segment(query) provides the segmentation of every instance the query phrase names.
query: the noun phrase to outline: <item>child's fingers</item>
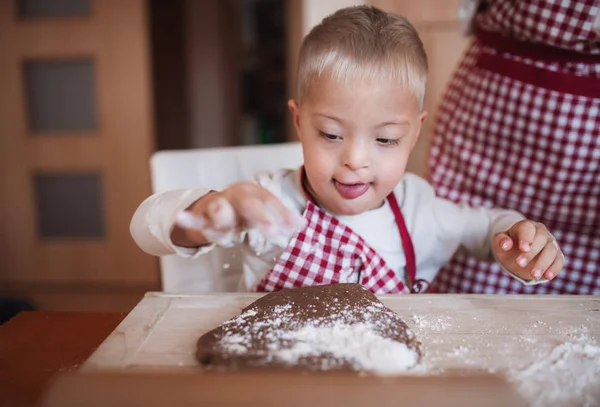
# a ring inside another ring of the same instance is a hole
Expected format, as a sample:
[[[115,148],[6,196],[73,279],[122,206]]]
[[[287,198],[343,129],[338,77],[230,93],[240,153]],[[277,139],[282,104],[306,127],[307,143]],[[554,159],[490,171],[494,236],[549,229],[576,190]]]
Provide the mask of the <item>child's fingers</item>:
[[[215,193],[202,209],[203,213],[195,212],[202,217],[206,218],[206,227],[218,231],[224,232],[249,228],[256,228],[269,237],[275,237],[281,235],[290,235],[299,228],[298,216],[285,207],[281,201],[268,190],[253,183],[244,182],[232,186],[221,193]]]
[[[549,243],[551,244],[546,244],[542,251],[539,254],[534,261],[533,267],[531,271],[531,274],[533,278],[537,279],[541,278],[544,273],[550,268],[557,258],[559,254],[559,250],[555,244]]]
[[[564,265],[564,255],[559,250],[559,253],[554,261],[548,269],[544,272],[544,277],[545,275],[546,279],[551,280],[561,271]]]
[[[223,230],[235,228],[236,224],[236,213],[230,202],[222,196],[219,196],[207,204],[204,216],[207,220],[207,226],[219,230]]]
[[[289,210],[283,203],[268,191],[264,190],[260,195],[260,208],[261,212],[260,215],[256,212],[256,216],[261,216],[261,219],[266,219],[268,228],[262,231],[271,237],[279,236],[284,237],[289,237],[299,230],[302,225],[303,227],[303,218]]]
[[[501,251],[508,251],[512,249],[514,245],[513,240],[508,234],[504,233],[499,233],[494,236],[493,243],[495,247],[499,247]]]
[[[521,221],[511,229],[511,235],[518,243],[518,247],[521,251],[525,252],[529,252],[537,231],[536,224],[531,221]]]
[[[238,225],[238,217],[232,204],[225,195],[215,192],[203,198],[202,203],[191,208],[190,212],[195,218],[195,223],[193,228],[186,229],[186,234],[191,241],[204,241],[218,244],[227,247],[229,247],[239,242]],[[187,217],[189,221],[191,216],[179,214],[178,217],[180,226],[193,226],[190,222],[182,225],[180,221]]]
[[[278,234],[279,226],[275,220],[266,209],[265,202],[257,196],[250,196],[238,202],[237,201],[236,210],[241,221],[244,227],[256,228],[268,235],[273,235]]]
[[[200,231],[207,226],[207,221],[204,217],[196,216],[193,212],[185,210],[181,212],[176,215],[175,222],[178,226],[185,229]]]
[[[521,253],[516,260],[520,267],[524,267],[532,261],[544,248],[548,244],[550,236],[543,226],[537,228],[538,232],[535,236],[528,252]]]

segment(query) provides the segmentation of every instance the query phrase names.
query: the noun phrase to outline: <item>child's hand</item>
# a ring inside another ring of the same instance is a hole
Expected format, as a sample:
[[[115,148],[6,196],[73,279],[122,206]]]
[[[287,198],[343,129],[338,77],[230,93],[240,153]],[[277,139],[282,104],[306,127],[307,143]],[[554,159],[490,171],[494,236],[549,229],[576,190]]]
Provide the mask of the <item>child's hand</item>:
[[[287,208],[272,193],[256,184],[248,182],[240,182],[232,185],[221,192],[213,192],[206,195],[197,201],[186,210],[178,215],[175,221],[176,226],[171,235],[174,244],[191,247],[214,243],[229,245],[236,243],[235,238],[244,230],[255,228],[261,231],[268,238],[276,240],[285,237],[290,237],[303,226],[304,219]]]
[[[515,224],[506,232],[495,235],[492,242],[492,250],[499,263],[508,271],[526,280],[539,279],[543,276],[548,280],[553,279],[562,269],[564,262],[564,257],[554,237],[543,224],[528,220],[524,220]]]

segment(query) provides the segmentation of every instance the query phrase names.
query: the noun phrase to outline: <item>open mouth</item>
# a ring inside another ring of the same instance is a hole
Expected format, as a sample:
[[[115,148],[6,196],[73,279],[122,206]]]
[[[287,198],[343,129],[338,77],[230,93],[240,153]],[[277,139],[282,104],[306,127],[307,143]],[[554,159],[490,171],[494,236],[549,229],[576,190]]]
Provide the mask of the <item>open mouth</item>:
[[[342,183],[334,179],[334,185],[339,194],[345,199],[355,199],[365,194],[368,190],[371,187],[372,183],[356,183],[348,184]]]

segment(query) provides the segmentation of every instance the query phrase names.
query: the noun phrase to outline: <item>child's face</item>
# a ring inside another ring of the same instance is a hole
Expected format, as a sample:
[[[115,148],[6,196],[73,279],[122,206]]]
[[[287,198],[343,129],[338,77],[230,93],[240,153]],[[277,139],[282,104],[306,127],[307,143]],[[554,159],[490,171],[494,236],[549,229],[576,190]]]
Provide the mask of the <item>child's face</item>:
[[[301,106],[294,101],[289,102],[297,131],[303,147],[305,169],[310,188],[320,206],[336,214],[349,215],[357,214],[379,207],[387,196],[398,183],[404,173],[409,155],[416,142],[426,113],[420,112],[416,100],[407,90],[395,83],[378,79],[342,83],[323,76],[314,80]]]

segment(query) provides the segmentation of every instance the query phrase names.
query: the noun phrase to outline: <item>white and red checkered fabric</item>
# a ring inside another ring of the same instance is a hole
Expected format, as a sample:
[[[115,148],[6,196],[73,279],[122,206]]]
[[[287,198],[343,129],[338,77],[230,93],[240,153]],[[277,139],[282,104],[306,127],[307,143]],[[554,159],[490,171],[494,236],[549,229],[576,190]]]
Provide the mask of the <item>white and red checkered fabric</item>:
[[[484,30],[496,32],[530,42],[534,42],[588,54],[600,54],[600,43],[594,23],[600,12],[600,3],[596,0],[483,0],[484,11],[475,15],[475,24]]]
[[[307,223],[306,228],[294,237],[272,270],[257,286],[257,291],[276,291],[287,288],[339,283],[359,283],[374,293],[409,293],[401,279],[364,240],[347,226],[309,201],[304,214]]]
[[[530,219],[544,223],[556,237],[566,257],[565,269],[550,283],[533,286],[524,286],[501,271],[499,266],[464,256],[457,256],[439,273],[434,285],[439,292],[583,294],[600,294],[600,92],[569,92],[564,85],[574,78],[582,91],[581,81],[588,80],[589,88],[597,87],[600,80],[600,61],[570,63],[535,60],[498,52],[475,39],[453,78],[439,110],[430,151],[429,174],[439,196],[458,202],[519,210]],[[546,42],[588,52],[599,52],[600,42],[574,40],[588,38],[590,25],[598,10],[593,1],[490,1],[491,7],[486,13],[498,11],[497,15],[481,15],[476,21],[492,22],[526,39]],[[519,68],[503,72],[495,71],[492,63],[485,69],[479,64],[485,58],[500,65],[508,60],[509,66],[536,69],[539,75],[531,81],[518,80]],[[556,80],[543,84],[546,71]]]

